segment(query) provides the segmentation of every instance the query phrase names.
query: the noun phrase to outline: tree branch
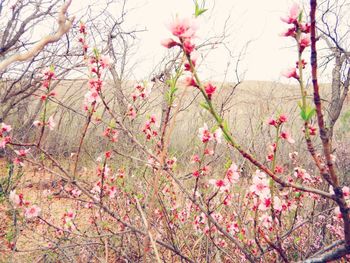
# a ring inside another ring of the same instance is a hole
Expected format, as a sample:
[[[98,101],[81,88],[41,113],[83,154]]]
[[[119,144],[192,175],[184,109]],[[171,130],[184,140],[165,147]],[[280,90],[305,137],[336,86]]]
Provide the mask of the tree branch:
[[[0,62],[0,71],[4,70],[11,64],[15,62],[25,61],[30,59],[36,55],[45,48],[44,47],[50,43],[56,42],[65,34],[69,31],[75,18],[76,17],[67,18],[65,14],[72,1],[73,0],[68,0],[64,5],[63,4],[59,13],[57,22],[59,26],[56,33],[52,35],[47,36],[43,38],[37,43],[28,51],[24,53],[20,54],[15,54],[7,58]]]

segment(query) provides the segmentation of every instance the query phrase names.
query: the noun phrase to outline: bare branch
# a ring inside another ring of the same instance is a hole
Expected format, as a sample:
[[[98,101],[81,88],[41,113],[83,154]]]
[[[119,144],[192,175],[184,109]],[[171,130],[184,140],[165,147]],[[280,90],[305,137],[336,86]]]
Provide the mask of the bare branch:
[[[0,63],[0,71],[4,70],[11,64],[15,62],[24,61],[28,60],[35,56],[44,49],[44,47],[50,43],[56,42],[65,34],[69,31],[75,18],[76,17],[67,18],[65,14],[72,1],[73,0],[69,0],[62,6],[58,16],[57,22],[59,26],[57,31],[55,34],[47,36],[42,39],[37,43],[28,51],[24,53],[20,54],[15,54],[4,60]]]

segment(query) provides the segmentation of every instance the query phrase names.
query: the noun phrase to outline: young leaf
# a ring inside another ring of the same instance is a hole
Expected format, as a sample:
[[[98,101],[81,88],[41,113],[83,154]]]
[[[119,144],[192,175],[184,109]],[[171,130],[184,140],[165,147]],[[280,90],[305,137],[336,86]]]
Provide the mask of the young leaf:
[[[205,102],[201,102],[200,105],[201,107],[209,111],[209,105]]]
[[[307,120],[309,120],[315,115],[316,111],[316,110],[317,109],[313,108],[308,112],[307,116]]]
[[[194,14],[196,18],[206,12],[208,9],[202,8],[204,7],[204,3],[201,8],[196,0],[195,5],[195,14]]]
[[[302,119],[305,121],[307,121],[307,114],[306,113],[302,108],[300,114]]]

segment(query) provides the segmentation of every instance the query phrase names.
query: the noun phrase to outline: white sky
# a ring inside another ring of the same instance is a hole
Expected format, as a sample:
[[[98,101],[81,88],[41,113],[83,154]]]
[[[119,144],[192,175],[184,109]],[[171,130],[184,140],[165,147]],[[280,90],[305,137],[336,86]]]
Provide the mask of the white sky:
[[[227,46],[234,55],[238,54],[248,41],[252,40],[240,67],[241,72],[246,71],[244,80],[259,80],[282,81],[281,73],[284,69],[294,66],[296,55],[293,39],[280,37],[279,34],[289,26],[281,22],[280,17],[286,15],[291,4],[292,0],[207,0],[206,5],[209,9],[199,21],[200,29],[198,33],[198,43],[204,40],[209,36],[219,35],[222,31],[226,19],[230,16],[228,25],[230,35],[226,40]],[[138,25],[140,29],[144,27],[148,30],[140,34],[140,47],[137,54],[139,61],[135,69],[135,78],[144,78],[168,51],[160,45],[160,41],[171,36],[165,25],[177,14],[182,17],[191,15],[194,9],[192,0],[129,0],[127,6],[134,9],[127,15],[126,22],[130,25]],[[219,48],[211,52],[204,65],[201,66],[202,72],[207,79],[223,80],[227,62],[235,63],[223,46],[219,46]],[[234,81],[234,64],[229,70],[227,80]],[[78,4],[82,7],[78,0],[73,0],[74,5]],[[302,0],[296,0],[297,3],[303,4]],[[308,61],[308,54],[304,55]]]

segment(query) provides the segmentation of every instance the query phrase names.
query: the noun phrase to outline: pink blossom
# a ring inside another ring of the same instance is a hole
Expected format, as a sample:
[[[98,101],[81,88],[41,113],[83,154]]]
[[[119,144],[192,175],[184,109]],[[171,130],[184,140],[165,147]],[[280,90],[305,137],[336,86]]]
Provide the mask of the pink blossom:
[[[282,166],[276,165],[274,172],[277,174],[282,174],[284,170]]]
[[[274,195],[274,199],[273,199],[274,201],[273,205],[275,210],[279,212],[281,212],[283,207],[282,208],[282,203],[279,197],[275,196]]]
[[[150,119],[150,123],[151,123],[155,124],[156,122],[156,117],[153,113],[153,115],[151,115]]]
[[[129,105],[128,108],[128,112],[127,114],[132,120],[136,118],[136,114],[137,115],[135,110],[133,106],[131,105]]]
[[[300,47],[300,52],[304,52],[303,51],[306,47],[310,46],[311,40],[310,41],[310,36],[311,35],[307,34],[302,33],[299,41]]]
[[[17,157],[13,159],[13,163],[16,165],[18,165],[22,167],[24,167],[24,163],[23,163],[22,159],[21,159]]]
[[[209,99],[211,99],[212,95],[215,93],[216,89],[217,88],[210,83],[209,83],[207,84],[206,84],[204,88],[205,88],[205,91]]]
[[[75,227],[72,221],[74,219],[75,215],[74,211],[68,210],[63,214],[62,220],[65,228],[70,230],[74,228],[75,228]]]
[[[293,27],[288,29],[284,32],[280,34],[282,35],[280,36],[287,37],[294,37],[295,39],[296,35],[296,32],[295,27]]]
[[[14,151],[17,155],[21,157],[25,157],[30,150],[31,149],[19,149],[21,150],[16,150]]]
[[[42,126],[42,122],[38,120],[35,120],[33,123],[33,124],[35,127],[39,127]]]
[[[181,19],[178,17],[177,17],[169,24],[169,28],[172,34],[180,38],[189,38],[194,37],[195,33],[197,29],[197,24],[195,19],[186,18],[182,19]]]
[[[271,118],[268,120],[268,124],[272,126],[277,126],[277,123],[275,119]]]
[[[227,171],[225,177],[230,183],[237,183],[239,181],[240,175],[239,176],[238,168],[236,164],[232,163],[228,170]]]
[[[133,101],[137,101],[136,100],[138,96],[136,93],[132,93],[131,96]]]
[[[307,63],[303,58],[300,62],[302,68],[304,69],[307,64]],[[299,61],[297,61],[296,64],[296,68],[299,68]]]
[[[192,51],[194,51],[195,45],[191,43],[191,41],[187,39],[183,42],[183,50],[184,50],[186,54],[191,54]]]
[[[71,192],[74,198],[75,197],[79,197],[81,194],[82,193],[81,190],[77,189],[73,189]]]
[[[300,23],[299,25],[300,29],[303,33],[310,33],[311,26],[310,23],[306,23],[304,24]]]
[[[213,134],[213,136],[216,141],[216,142],[220,144],[222,141],[222,132],[221,128],[218,128],[218,130],[217,128]]]
[[[110,66],[111,62],[111,58],[109,56],[103,55],[102,55],[100,59],[100,64],[103,69],[108,68]]]
[[[25,217],[28,219],[35,218],[33,217],[38,217],[41,212],[41,208],[35,205],[32,205],[32,206],[26,209],[25,210]]]
[[[11,137],[7,136],[5,138],[4,136],[0,142],[0,148],[5,148],[7,144],[11,142]]]
[[[92,188],[90,192],[93,194],[100,194],[101,190],[101,187],[97,184],[95,184],[93,188]]]
[[[191,53],[191,62],[193,67],[195,67],[197,62],[197,60],[199,56],[198,52],[195,50],[194,49]],[[191,66],[187,61],[184,65],[185,69],[185,71],[192,71]]]
[[[19,195],[16,194],[16,190],[12,190],[11,192],[10,190],[9,198],[10,202],[15,206],[16,206],[20,205],[21,201]]]
[[[232,222],[229,224],[228,224],[226,228],[227,232],[232,233],[230,234],[235,234],[239,232],[239,227],[237,222],[234,221]]]
[[[291,7],[289,11],[289,15],[287,17],[281,18],[282,21],[288,24],[292,24],[297,22],[299,14],[301,13],[300,8],[298,4],[294,3]]]
[[[167,161],[166,162],[169,168],[172,169],[174,165],[177,161],[177,158],[175,157],[170,158],[172,159],[167,159]]]
[[[304,181],[306,181],[310,182],[312,179],[310,175],[306,170],[299,167],[296,167],[294,170],[294,175],[295,177]]]
[[[12,130],[11,126],[4,123],[1,123],[1,131],[4,132],[10,132]]]
[[[312,135],[316,135],[317,129],[316,127],[309,125],[308,129],[309,127],[309,134]]]
[[[93,103],[94,102],[98,101],[99,97],[99,95],[97,91],[94,89],[92,89],[88,91],[85,95],[85,101],[89,104]]]
[[[45,68],[42,72],[42,73],[45,78],[45,79],[50,80],[56,78],[54,71],[54,68],[52,67],[49,67]]]
[[[350,188],[348,186],[344,186],[342,189],[344,197],[347,198],[349,198],[350,196]]]
[[[87,34],[86,30],[86,26],[85,23],[81,22],[80,21],[79,32],[85,35],[86,34]]]
[[[274,153],[269,153],[266,158],[266,160],[270,162],[273,161],[274,157]]]
[[[258,170],[254,176],[253,177],[253,183],[250,187],[250,191],[261,197],[265,197],[270,195],[269,185],[268,180],[266,177],[266,175]]]
[[[281,114],[279,117],[279,122],[282,123],[287,122],[288,119],[286,115],[285,114]]]
[[[281,132],[280,137],[281,138],[287,140],[288,143],[293,144],[295,143],[295,141],[290,135],[288,132],[284,131],[285,132]]]
[[[206,148],[204,151],[204,155],[214,155],[214,153],[215,153],[213,149]]]
[[[150,93],[151,95],[152,90],[152,86],[151,84],[147,82],[145,85],[143,93],[141,93],[141,97],[144,99],[148,97],[149,97]]]
[[[262,211],[266,211],[271,205],[272,201],[271,203],[271,199],[269,196],[267,197],[262,198],[262,199],[258,207],[258,209]]]
[[[222,192],[225,191],[229,189],[230,185],[228,181],[229,180],[217,179],[211,179],[207,182],[212,185],[219,189],[221,193]]]
[[[209,142],[213,137],[208,128],[207,124],[205,123],[203,127],[199,128],[199,136],[202,142],[205,143]]]
[[[111,186],[108,192],[109,198],[113,199],[114,198],[115,198],[117,192],[117,188],[115,186]]]
[[[291,68],[286,70],[281,74],[285,77],[288,78],[292,78],[299,79],[299,77],[296,71],[296,68]]]
[[[334,210],[335,216],[339,219],[343,218],[342,217],[342,214],[338,205]]]
[[[195,176],[193,177],[198,178],[200,175],[200,171],[196,170],[192,172],[192,176]]]
[[[169,39],[164,39],[161,41],[161,45],[167,48],[171,48],[177,45],[179,45],[179,43],[178,43],[174,40],[171,38],[167,38]]]
[[[192,156],[192,163],[199,163],[200,162],[200,158],[199,155],[196,154]]]
[[[93,78],[89,79],[89,83],[88,81],[89,87],[90,89],[96,91],[96,92],[101,91],[103,85],[103,81],[100,79],[94,79]]]
[[[192,77],[186,77],[185,80],[185,85],[188,86],[198,87],[198,86],[194,78]]]

